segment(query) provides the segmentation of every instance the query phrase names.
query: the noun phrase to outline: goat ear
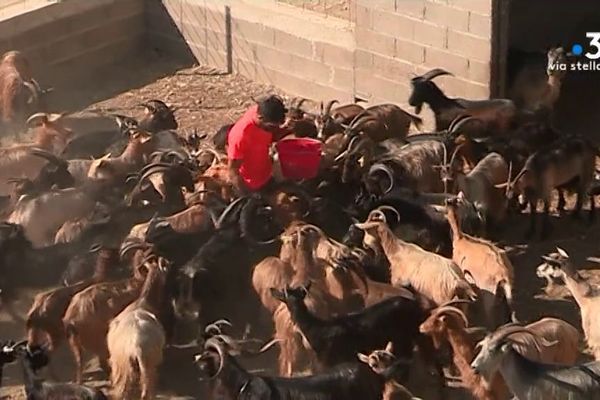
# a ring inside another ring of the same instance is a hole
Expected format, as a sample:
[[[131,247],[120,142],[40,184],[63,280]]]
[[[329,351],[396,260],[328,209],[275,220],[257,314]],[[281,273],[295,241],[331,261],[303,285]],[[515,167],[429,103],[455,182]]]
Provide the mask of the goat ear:
[[[271,288],[269,289],[272,296],[276,299],[283,302],[285,301],[285,297],[283,293],[279,290],[274,288]]]
[[[368,365],[369,363],[369,357],[367,355],[360,353],[358,353],[357,356],[360,361]]]
[[[391,341],[387,343],[385,350],[388,352],[393,353],[393,344]]]

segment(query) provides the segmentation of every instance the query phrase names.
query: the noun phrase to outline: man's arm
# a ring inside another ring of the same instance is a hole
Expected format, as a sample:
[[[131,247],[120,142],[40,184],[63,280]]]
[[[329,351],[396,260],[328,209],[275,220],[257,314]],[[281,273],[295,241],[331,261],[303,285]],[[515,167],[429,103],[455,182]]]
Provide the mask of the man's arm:
[[[237,159],[230,159],[228,162],[229,174],[231,181],[240,194],[243,194],[247,192],[246,186],[241,176],[239,171],[242,161],[243,160]]]
[[[293,133],[291,129],[288,128],[290,127],[284,126],[279,126],[281,127],[276,128],[274,132],[272,133],[273,135],[273,142],[276,142],[280,140],[284,137],[288,135]]]

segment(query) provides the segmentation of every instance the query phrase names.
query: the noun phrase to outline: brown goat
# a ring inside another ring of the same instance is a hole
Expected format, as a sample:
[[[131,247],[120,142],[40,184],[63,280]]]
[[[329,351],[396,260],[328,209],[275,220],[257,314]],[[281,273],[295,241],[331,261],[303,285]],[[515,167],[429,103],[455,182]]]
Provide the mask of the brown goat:
[[[350,137],[361,133],[377,143],[387,139],[393,138],[404,139],[408,134],[411,123],[420,128],[422,121],[419,117],[413,115],[392,104],[379,104],[368,108],[354,118],[351,124],[346,131],[346,135]]]
[[[32,128],[32,132],[34,139],[33,143],[22,144],[0,148],[0,195],[8,195],[11,191],[11,187],[7,180],[14,178],[26,178],[32,180],[36,178],[42,167],[48,162],[45,160],[30,153],[31,150],[37,148],[45,150],[56,154],[62,151],[66,143],[67,138],[71,135],[71,131],[63,126],[61,122],[62,114],[36,114],[29,118],[28,123]]]
[[[447,305],[443,305],[433,311],[429,318],[420,325],[420,332],[432,337],[435,347],[440,348],[447,340],[452,348],[454,365],[458,368],[463,385],[471,392],[476,399],[483,400],[503,400],[507,394],[507,388],[498,374],[490,385],[480,375],[476,374],[470,366],[470,364],[474,357],[474,346],[466,330],[468,323],[467,319],[463,312],[457,308]]]
[[[336,313],[348,313],[347,304],[340,303],[338,299],[331,294],[327,285],[325,269],[326,264],[314,256],[321,238],[319,232],[309,225],[298,228],[297,235],[296,250],[292,253],[291,263],[295,273],[291,281],[291,285],[300,286],[310,281],[312,285],[310,294],[306,299],[306,303],[310,311],[321,317],[325,318]],[[281,304],[275,311],[273,318],[275,327],[275,337],[281,341],[280,345],[281,349],[279,360],[280,375],[291,376],[293,371],[297,371],[302,360],[303,348],[310,349],[307,341],[299,339],[299,333],[285,305]],[[309,352],[308,357],[313,359],[314,355]]]
[[[5,126],[13,130],[15,134],[23,127],[25,122],[29,116],[39,110],[40,104],[40,97],[42,93],[37,83],[33,79],[29,63],[22,53],[18,51],[11,51],[4,54],[0,59],[0,121]]]
[[[477,296],[465,278],[464,274],[454,261],[427,251],[414,244],[403,241],[395,236],[387,224],[385,214],[380,210],[373,210],[365,223],[355,225],[365,231],[364,244],[369,247],[380,246],[390,262],[391,282],[394,286],[410,283],[416,291],[437,305],[443,304],[457,297],[463,299],[475,299]]]
[[[141,263],[136,265],[133,276],[127,279],[114,282],[101,283],[93,285],[75,295],[65,313],[63,322],[76,365],[76,382],[81,384],[83,371],[82,356],[82,349],[98,356],[102,369],[108,372],[108,361],[109,355],[106,340],[110,321],[128,305],[138,297],[145,278],[144,265]]]
[[[116,317],[110,322],[107,341],[110,356],[111,382],[116,397],[129,398],[135,386],[139,382],[142,400],[149,400],[154,398],[156,384],[158,379],[157,370],[162,361],[163,355],[163,349],[166,343],[166,333],[158,317],[165,288],[168,266],[166,260],[162,258],[158,258],[149,264],[149,270],[143,287],[138,299],[127,307]]]
[[[492,329],[509,321],[511,317],[510,315],[500,315],[494,308],[496,300],[497,290],[501,287],[508,307],[512,309],[512,290],[514,283],[514,270],[512,264],[505,251],[497,247],[490,241],[468,235],[462,231],[457,213],[458,198],[447,200],[447,217],[452,231],[453,243],[453,260],[467,276],[471,276],[480,291],[480,299],[483,305],[484,319],[488,328]],[[500,317],[502,320],[495,319]]]
[[[344,133],[344,127],[342,126],[351,123],[354,118],[364,111],[364,107],[354,103],[342,105],[332,109],[333,105],[339,102],[336,100],[331,100],[324,106],[322,101],[320,104],[320,112],[315,119],[315,123],[318,132],[317,137],[322,140],[323,140],[337,133]]]
[[[65,337],[64,326],[62,320],[65,313],[72,299],[75,295],[93,284],[99,283],[103,281],[107,278],[108,271],[118,262],[118,256],[116,250],[112,249],[100,249],[96,262],[95,270],[94,274],[91,278],[67,287],[62,287],[38,294],[35,298],[33,304],[28,313],[26,325],[29,346],[41,346],[46,342],[43,337],[47,338],[48,347],[50,351],[54,350],[61,344]]]
[[[492,380],[491,384],[484,382],[480,375],[474,373],[470,365],[474,357],[475,343],[469,336],[467,330],[468,320],[462,311],[454,307],[445,305],[433,311],[429,318],[420,327],[421,332],[431,336],[434,341],[434,345],[438,348],[447,340],[451,346],[454,354],[454,362],[460,372],[463,383],[477,398],[503,399],[507,397],[508,390],[501,376],[497,373]],[[554,318],[544,318],[524,326],[524,332],[515,332],[511,336],[520,354],[533,361],[563,365],[573,365],[577,359],[580,336],[576,328],[562,320]],[[498,329],[510,329],[516,324],[509,324]],[[544,339],[543,343],[535,338]]]
[[[113,179],[123,177],[139,168],[154,149],[154,144],[152,140],[152,136],[148,133],[143,131],[138,131],[130,134],[130,139],[126,148],[120,156],[111,158],[109,153],[97,160],[93,160],[87,171],[87,177],[93,179]]]

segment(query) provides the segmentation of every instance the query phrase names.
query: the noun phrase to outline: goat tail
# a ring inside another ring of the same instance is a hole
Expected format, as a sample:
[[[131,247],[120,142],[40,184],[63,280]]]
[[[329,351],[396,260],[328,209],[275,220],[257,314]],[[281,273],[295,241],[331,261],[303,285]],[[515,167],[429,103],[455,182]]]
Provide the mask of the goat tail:
[[[111,378],[111,382],[114,398],[128,398],[131,389],[136,379],[137,360],[133,359],[127,354],[111,354],[110,358]]]
[[[513,303],[512,290],[512,286],[507,280],[503,279],[497,283],[495,297],[495,302],[494,307],[497,315],[502,315],[503,319],[502,323],[511,322],[519,322],[514,311]]]
[[[512,306],[513,304],[512,286],[507,280],[503,279],[498,282],[497,287],[496,293],[502,292],[509,306]]]

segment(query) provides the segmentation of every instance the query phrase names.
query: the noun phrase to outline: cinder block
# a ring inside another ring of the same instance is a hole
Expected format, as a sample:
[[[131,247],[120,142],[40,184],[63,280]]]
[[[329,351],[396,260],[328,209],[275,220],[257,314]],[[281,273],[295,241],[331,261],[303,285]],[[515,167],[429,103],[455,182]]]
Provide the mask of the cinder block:
[[[469,64],[468,79],[475,82],[488,86],[490,82],[490,65],[489,61],[483,62],[478,61],[474,60],[469,60]]]
[[[347,90],[351,91],[354,85],[354,74],[352,69],[338,68],[334,68],[333,73],[333,79],[331,83],[335,88]]]
[[[222,33],[226,32],[226,17],[224,11],[216,11],[207,8],[205,11],[205,24],[207,28],[217,32],[222,32]],[[193,18],[197,21],[199,19]]]
[[[211,11],[201,2],[195,2],[181,1],[179,6],[174,7],[174,14],[170,15],[179,23],[187,23],[200,24],[204,27],[206,25],[207,13]]]
[[[390,56],[394,54],[395,50],[395,38],[357,27],[356,29],[357,41],[357,47],[367,49],[372,52]]]
[[[490,16],[492,8],[492,0],[448,0],[448,4],[453,7],[454,7],[484,15]]]
[[[332,67],[320,62],[292,54],[288,56],[291,58],[291,63],[287,66],[287,70],[293,71],[307,79],[316,80],[320,82],[329,82],[332,74]],[[283,52],[286,50],[282,49],[280,50]]]
[[[468,31],[473,34],[487,39],[491,39],[492,24],[492,20],[490,16],[481,15],[470,11],[469,16],[469,27]]]
[[[255,62],[256,57],[255,50],[256,44],[245,40],[239,37],[232,39],[232,54],[234,59],[238,59],[246,61]]]
[[[396,0],[396,12],[401,14],[422,19],[424,18],[426,0]]]
[[[425,51],[425,64],[432,68],[442,68],[447,70],[455,75],[467,78],[468,74],[469,62],[467,58],[442,50],[434,48],[427,48]]]
[[[362,49],[356,49],[354,53],[355,67],[358,68],[362,68],[367,69],[373,67],[373,54],[371,51]]]
[[[257,44],[256,47],[256,55],[257,63],[265,65],[272,69],[280,71],[286,71],[290,70],[290,66],[292,61],[292,55],[284,51]]]
[[[413,63],[408,62],[395,58],[387,57],[379,55],[374,55],[373,57],[374,65],[373,72],[378,75],[386,78],[392,80],[406,81],[410,79],[412,74],[415,72],[415,67]]]
[[[486,85],[470,82],[467,82],[465,85],[464,97],[472,99],[488,99],[490,94],[489,87],[490,86]]]
[[[373,20],[372,29],[373,31],[397,38],[412,39],[414,34],[414,25],[417,20],[409,18],[405,16],[385,11],[373,11]]]
[[[365,29],[368,29],[372,28],[372,14],[373,10],[368,6],[357,4],[356,7],[356,15],[355,20],[356,26],[359,26]]]
[[[470,59],[474,59],[480,61],[488,61],[491,57],[491,42],[489,39],[485,39],[465,33],[449,30],[448,33],[448,47],[449,51],[462,55]]]
[[[301,37],[292,35],[282,31],[277,30],[275,33],[275,47],[293,54],[299,55],[308,58],[313,58],[313,43],[310,41]]]
[[[349,68],[353,65],[354,59],[353,50],[327,43],[319,42],[314,42],[316,55],[315,59],[326,64]]]
[[[274,30],[261,24],[246,21],[239,19],[235,19],[232,24],[233,26],[233,37],[240,37],[248,41],[270,46],[273,46],[275,42],[274,38],[275,34]]]
[[[467,31],[469,26],[469,11],[458,9],[439,3],[435,3],[431,1],[428,1],[425,6],[425,20],[440,26],[446,26],[459,31]]]
[[[414,40],[416,42],[430,46],[433,46],[441,49],[446,48],[447,43],[446,42],[447,28],[438,26],[437,25],[425,22],[415,24]]]
[[[425,60],[425,47],[421,44],[406,40],[396,39],[395,53],[395,57],[404,60],[417,64],[422,64]]]
[[[396,1],[394,0],[369,0],[358,4],[368,4],[369,7],[373,9],[377,9],[391,12],[395,11],[395,5]]]

